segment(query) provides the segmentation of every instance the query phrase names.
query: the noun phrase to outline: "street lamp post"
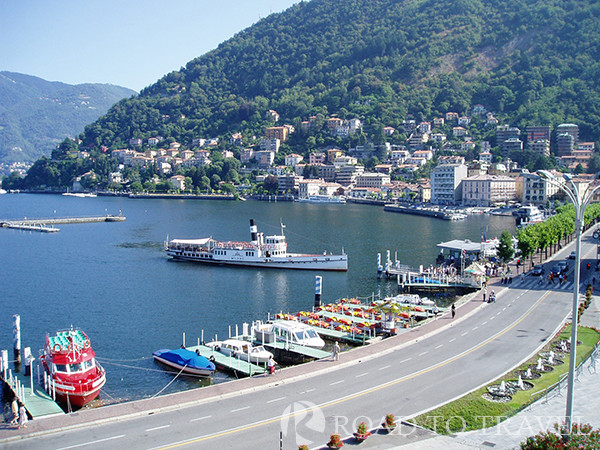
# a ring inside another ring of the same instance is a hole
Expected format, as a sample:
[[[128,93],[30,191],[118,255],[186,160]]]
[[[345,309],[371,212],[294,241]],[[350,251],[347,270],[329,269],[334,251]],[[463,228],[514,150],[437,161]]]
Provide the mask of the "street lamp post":
[[[600,185],[596,186],[590,192],[588,186],[582,196],[569,174],[562,175],[566,183],[560,183],[552,173],[544,170],[536,172],[540,177],[562,190],[573,204],[575,211],[576,250],[572,311],[572,324],[570,344],[570,358],[568,376],[568,385],[565,421],[566,436],[570,435],[572,428],[573,405],[574,393],[574,383],[576,364],[576,353],[578,318],[579,291],[581,256],[581,237],[584,224],[584,213],[595,192],[600,189]]]

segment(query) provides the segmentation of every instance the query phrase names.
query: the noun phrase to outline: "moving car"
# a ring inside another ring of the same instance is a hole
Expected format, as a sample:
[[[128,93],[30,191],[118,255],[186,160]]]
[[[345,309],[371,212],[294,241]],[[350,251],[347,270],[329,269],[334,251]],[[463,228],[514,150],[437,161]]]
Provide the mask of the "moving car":
[[[544,274],[544,269],[542,265],[537,265],[532,269],[531,274],[534,276],[540,276]]]
[[[569,256],[568,259],[576,259],[576,252],[574,251],[572,251]]]

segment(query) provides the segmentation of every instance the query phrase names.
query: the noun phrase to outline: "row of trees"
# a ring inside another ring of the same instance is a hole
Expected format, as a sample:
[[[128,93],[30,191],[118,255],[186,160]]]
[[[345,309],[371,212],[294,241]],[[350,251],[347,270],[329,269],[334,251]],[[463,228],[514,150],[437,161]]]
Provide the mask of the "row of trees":
[[[520,229],[517,234],[518,245],[517,245],[523,259],[531,257],[532,264],[536,250],[540,255],[540,259],[542,259],[542,251],[548,258],[548,251],[554,252],[562,243],[572,239],[573,232],[575,231],[575,210],[571,204],[562,206],[557,209],[558,213],[542,222]],[[600,203],[590,204],[586,209],[584,220],[584,229],[586,229],[594,223],[600,216]]]

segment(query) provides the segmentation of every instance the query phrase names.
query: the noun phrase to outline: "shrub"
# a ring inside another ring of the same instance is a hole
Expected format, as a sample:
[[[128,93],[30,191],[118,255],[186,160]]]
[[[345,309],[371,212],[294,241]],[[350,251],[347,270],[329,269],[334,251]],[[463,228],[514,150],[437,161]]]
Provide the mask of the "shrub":
[[[520,444],[521,450],[543,450],[566,449],[577,449],[575,448],[595,449],[600,448],[600,429],[594,430],[590,424],[573,424],[571,433],[567,434],[569,438],[565,439],[566,429],[565,425],[554,424],[554,431],[545,431],[529,438]]]

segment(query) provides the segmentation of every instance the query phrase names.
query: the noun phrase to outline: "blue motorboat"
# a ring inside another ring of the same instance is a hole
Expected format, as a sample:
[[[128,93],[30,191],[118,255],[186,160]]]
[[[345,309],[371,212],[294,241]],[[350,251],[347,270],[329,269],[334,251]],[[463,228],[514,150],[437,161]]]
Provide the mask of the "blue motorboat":
[[[204,376],[210,376],[215,372],[216,368],[214,363],[207,358],[187,349],[181,348],[173,350],[164,349],[153,352],[153,358],[157,361],[188,374]]]

